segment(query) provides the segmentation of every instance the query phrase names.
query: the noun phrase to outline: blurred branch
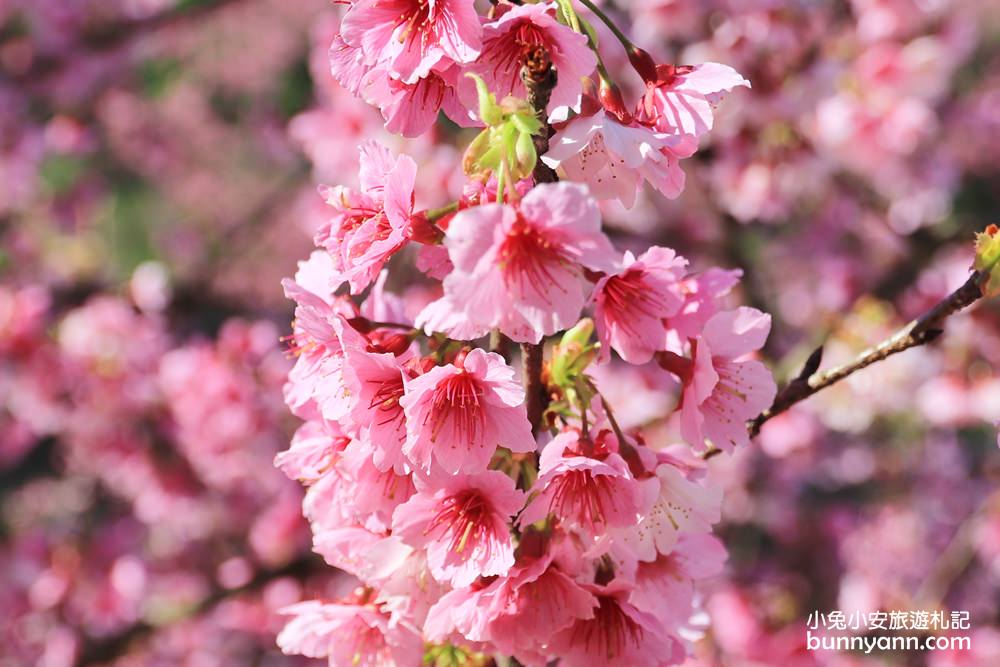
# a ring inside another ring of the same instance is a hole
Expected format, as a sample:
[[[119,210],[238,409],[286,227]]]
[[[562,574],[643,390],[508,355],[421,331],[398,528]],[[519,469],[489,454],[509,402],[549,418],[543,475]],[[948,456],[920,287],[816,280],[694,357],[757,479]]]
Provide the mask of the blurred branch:
[[[293,577],[300,579],[312,574],[327,571],[326,567],[316,555],[308,553],[279,568],[258,571],[252,579],[242,586],[228,589],[217,587],[197,604],[183,620],[191,620],[209,612],[222,602],[242,594],[253,592],[280,578]],[[161,628],[141,620],[113,636],[92,641],[84,644],[73,667],[94,667],[110,662],[126,653],[134,643],[142,640],[157,632]]]
[[[145,35],[186,22],[198,20],[222,8],[246,0],[205,0],[194,4],[183,3],[145,18],[118,21],[99,26],[82,33],[76,42],[66,45],[60,53],[47,56],[41,56],[25,72],[9,75],[14,81],[34,85],[44,84],[47,79],[56,76],[77,62],[79,58],[78,50],[83,49],[95,53],[111,51]]]
[[[803,400],[869,366],[908,349],[930,343],[942,334],[945,320],[952,315],[979,300],[983,295],[982,289],[989,277],[989,273],[975,271],[964,284],[924,314],[909,323],[890,337],[863,352],[850,362],[818,373],[823,348],[814,351],[802,372],[779,393],[771,407],[752,421],[748,427],[751,436],[756,436],[765,422]]]

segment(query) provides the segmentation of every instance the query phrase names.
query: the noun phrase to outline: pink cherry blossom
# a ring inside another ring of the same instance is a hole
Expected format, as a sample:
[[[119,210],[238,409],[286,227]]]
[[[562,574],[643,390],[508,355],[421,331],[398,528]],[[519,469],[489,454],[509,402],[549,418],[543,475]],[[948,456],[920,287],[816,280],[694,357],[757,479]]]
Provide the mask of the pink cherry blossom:
[[[587,44],[587,38],[556,21],[554,3],[536,3],[517,6],[499,5],[507,9],[497,19],[484,25],[482,55],[468,68],[485,79],[490,90],[500,98],[509,94],[522,99],[527,96],[520,75],[526,51],[535,45],[544,47],[559,75],[548,106],[549,113],[561,106],[578,108],[582,90],[581,78],[588,76],[596,69],[596,57]],[[459,84],[467,106],[475,108],[475,89],[471,81],[465,80]]]
[[[681,409],[681,428],[684,439],[698,448],[707,440],[726,451],[749,442],[746,423],[772,404],[777,389],[770,373],[762,363],[745,357],[763,346],[770,328],[770,316],[751,308],[742,307],[736,310],[718,313],[707,322],[701,337],[692,343],[694,357],[692,370],[684,385]]]
[[[691,478],[680,466],[674,464],[670,457],[662,456],[663,463],[657,466],[654,477],[640,481],[646,498],[647,508],[634,527],[624,533],[624,541],[632,547],[640,561],[651,562],[661,555],[670,554],[681,535],[709,533],[712,529],[712,525],[721,519],[722,489]]]
[[[570,180],[586,183],[594,197],[601,200],[618,199],[627,208],[632,208],[643,181],[647,181],[663,195],[672,199],[679,196],[684,187],[685,177],[678,160],[692,156],[697,148],[697,139],[688,135],[669,135],[638,123],[633,118],[623,121],[610,112],[601,109],[592,115],[577,115],[552,137],[548,152],[540,159],[552,168],[561,167]]]
[[[430,641],[447,641],[456,637],[464,641],[488,643],[506,655],[514,655],[527,664],[545,663],[545,646],[554,633],[565,628],[578,619],[593,618],[595,597],[553,563],[551,553],[541,557],[522,560],[509,573],[490,582],[456,589],[446,594],[430,609],[424,628],[425,637]]]
[[[675,632],[689,623],[691,612],[696,606],[697,585],[700,580],[715,576],[722,572],[727,553],[719,539],[707,533],[682,533],[670,553],[659,557],[655,561],[640,563],[637,573],[635,588],[630,592],[629,600],[636,608],[656,616],[664,626]]]
[[[666,340],[664,319],[675,315],[684,303],[680,282],[683,277],[687,261],[672,250],[653,246],[637,259],[630,253],[626,253],[623,268],[615,274],[602,277],[595,286],[594,294],[596,327],[601,346],[600,361],[608,361],[611,347],[627,362],[639,364],[649,361],[655,351],[665,349]]]
[[[636,522],[642,503],[640,486],[633,477],[624,459],[616,452],[599,451],[598,445],[574,430],[568,430],[559,434],[545,447],[540,458],[539,476],[532,490],[533,498],[519,517],[519,525],[525,526],[551,515],[567,525],[579,527],[586,535],[601,536],[608,528],[632,526]]]
[[[535,342],[575,323],[589,293],[584,276],[585,269],[608,270],[614,265],[615,255],[610,243],[601,230],[600,214],[596,204],[579,184],[559,183],[538,185],[517,206],[490,204],[460,211],[450,222],[444,242],[455,268],[444,280],[444,298],[428,307],[418,318],[417,323],[429,331],[438,330],[462,339],[475,338],[495,327],[517,342]]]
[[[457,587],[470,585],[477,577],[505,574],[514,564],[513,544],[508,520],[523,507],[524,495],[509,477],[499,471],[486,471],[474,475],[438,476],[429,482],[417,478],[417,494],[395,510],[391,530],[410,546],[426,549],[428,565],[435,579]]]
[[[628,601],[628,588],[616,583],[605,587],[594,585],[586,586],[598,599],[593,618],[578,620],[552,637],[549,648],[553,654],[559,656],[562,667],[633,667],[637,665],[660,667],[679,663],[683,658],[683,647],[678,639],[665,632],[656,616],[640,610]]]
[[[379,108],[385,121],[385,128],[390,132],[411,138],[419,136],[432,127],[437,120],[439,111],[443,111],[452,121],[466,128],[476,124],[465,107],[459,102],[457,87],[460,71],[457,65],[451,64],[445,69],[434,69],[413,83],[406,83],[391,76],[384,66],[376,66],[365,75],[361,83],[360,92],[365,101]]]
[[[407,84],[413,84],[446,59],[459,63],[469,63],[478,56],[482,47],[482,28],[472,0],[359,0],[351,6],[341,25],[341,37],[346,44],[362,50],[367,66],[384,64],[392,76]]]
[[[486,469],[498,445],[519,453],[534,451],[535,443],[524,405],[524,389],[514,378],[514,369],[507,365],[500,355],[474,348],[455,364],[436,367],[407,382],[405,393],[398,401],[405,413],[407,436],[403,451],[413,464],[425,471],[431,470],[432,462],[442,469],[454,474],[462,471],[472,473]]]
[[[352,294],[358,294],[374,280],[387,260],[405,245],[407,238],[406,234],[413,209],[416,164],[408,155],[394,157],[388,149],[374,141],[367,141],[361,147],[360,191],[340,186],[332,188],[325,187],[320,190],[326,202],[336,212],[333,218],[317,231],[315,239],[317,245],[325,248],[332,257],[334,270],[338,272],[341,280],[349,282]]]
[[[738,284],[743,272],[739,269],[729,270],[712,268],[703,272],[686,276],[680,285],[684,302],[679,312],[667,319],[668,333],[668,348],[679,352],[684,342],[699,335],[708,320],[720,310],[720,300],[724,297]]]
[[[710,62],[692,66],[661,65],[656,68],[657,80],[647,83],[647,90],[637,109],[637,117],[644,122],[651,123],[657,131],[665,133],[699,136],[711,130],[713,125],[713,108],[728,92],[739,86],[750,87],[750,82],[729,66]]]
[[[317,601],[307,601],[285,608],[282,612],[293,617],[278,636],[278,645],[285,654],[298,654],[313,658],[328,658],[330,667],[384,667],[388,665],[414,665],[414,657],[422,654],[421,638],[413,631],[391,623],[389,617],[371,605],[324,603]]]

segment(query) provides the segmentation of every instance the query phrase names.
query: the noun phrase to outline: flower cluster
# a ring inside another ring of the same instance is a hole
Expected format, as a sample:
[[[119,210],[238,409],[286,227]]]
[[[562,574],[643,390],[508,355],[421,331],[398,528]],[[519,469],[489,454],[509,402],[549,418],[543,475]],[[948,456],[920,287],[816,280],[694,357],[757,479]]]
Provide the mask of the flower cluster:
[[[358,187],[321,187],[330,211],[315,235],[316,251],[283,286],[296,305],[289,350],[297,358],[285,388],[286,403],[304,422],[275,465],[307,487],[303,510],[312,527],[314,548],[329,564],[353,575],[358,588],[345,598],[295,604],[278,643],[285,652],[329,659],[330,665],[417,665],[423,660],[484,662],[488,656],[509,656],[526,665],[667,665],[683,663],[701,629],[698,582],[720,572],[726,553],[711,531],[720,516],[721,491],[707,482],[700,452],[732,449],[748,441],[747,422],[770,405],[776,390],[767,368],[752,358],[768,336],[770,317],[753,308],[726,309],[741,272],[714,268],[696,272],[671,248],[654,246],[637,255],[617,250],[602,226],[601,201],[615,199],[630,207],[644,181],[671,198],[684,188],[678,161],[693,154],[722,94],[747,82],[725,65],[656,66],[648,55],[631,47],[634,63],[647,85],[633,112],[626,109],[595,48],[590,23],[569,4],[497,5],[486,18],[476,14],[471,0],[352,2],[331,47],[332,71],[342,85],[380,108],[390,129],[411,137],[424,131],[442,109],[456,122],[487,125],[466,153],[466,192],[456,204],[435,211],[418,208],[416,161],[369,139],[361,145]],[[686,445],[652,446],[639,430],[623,429],[589,370],[614,358],[649,369],[678,386],[676,411]],[[539,158],[536,141],[558,117],[564,119]],[[405,264],[408,246],[416,246],[422,278]],[[523,384],[512,363],[519,343]],[[390,291],[407,274],[410,285]]]

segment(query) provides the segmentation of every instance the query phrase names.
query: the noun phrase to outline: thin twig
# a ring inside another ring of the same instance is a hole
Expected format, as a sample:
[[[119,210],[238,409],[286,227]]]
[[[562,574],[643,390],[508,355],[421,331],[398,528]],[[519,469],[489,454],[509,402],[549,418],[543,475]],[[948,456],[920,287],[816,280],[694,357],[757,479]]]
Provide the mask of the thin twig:
[[[748,430],[752,438],[756,436],[765,422],[803,400],[869,366],[908,349],[929,343],[940,336],[947,318],[977,301],[983,296],[982,290],[989,277],[988,273],[975,271],[963,285],[924,314],[909,323],[890,337],[863,352],[850,362],[822,372],[817,372],[823,348],[815,351],[810,357],[803,372],[780,392],[771,406],[749,424]]]

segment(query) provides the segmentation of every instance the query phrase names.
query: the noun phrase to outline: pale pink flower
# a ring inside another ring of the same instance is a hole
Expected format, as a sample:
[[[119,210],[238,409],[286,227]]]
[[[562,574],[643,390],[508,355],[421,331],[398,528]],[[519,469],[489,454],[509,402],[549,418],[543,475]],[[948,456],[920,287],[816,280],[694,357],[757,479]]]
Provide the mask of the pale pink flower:
[[[416,665],[423,651],[420,636],[400,624],[392,624],[388,616],[372,605],[324,603],[317,601],[307,601],[284,608],[281,613],[294,617],[278,635],[277,643],[284,654],[297,654],[312,658],[327,658],[331,667],[396,667]]]
[[[340,427],[334,422],[308,421],[296,430],[290,447],[274,456],[274,465],[290,479],[298,480],[304,484],[311,484],[321,478],[335,462],[337,454],[345,448],[351,439],[340,432]]]
[[[692,342],[693,364],[689,374],[685,377],[681,409],[681,428],[684,439],[695,448],[702,448],[706,439],[719,448],[727,451],[750,441],[745,424],[771,405],[777,389],[771,374],[762,363],[745,357],[763,346],[770,329],[770,316],[754,309],[743,307],[736,310],[718,313],[707,322],[701,337]]]
[[[659,132],[632,119],[623,121],[610,112],[600,108],[594,115],[577,115],[552,137],[548,152],[540,159],[551,168],[562,167],[569,179],[587,184],[593,196],[600,200],[617,199],[627,208],[633,207],[643,180],[647,181],[664,196],[671,199],[678,197],[684,188],[685,176],[678,160],[692,156],[697,148],[697,139],[688,135],[671,135]]]
[[[532,498],[519,518],[519,525],[526,526],[552,515],[565,525],[579,528],[588,536],[597,536],[606,532],[608,528],[620,528],[634,525],[640,512],[642,499],[640,486],[630,472],[627,464],[619,454],[600,447],[574,430],[567,430],[556,436],[545,448],[540,457],[539,476],[532,490]]]
[[[552,637],[548,647],[553,656],[558,656],[561,667],[662,667],[678,664],[684,657],[684,648],[679,640],[666,632],[656,616],[640,610],[628,601],[628,589],[621,583],[613,582],[605,587],[593,585],[586,586],[595,596],[598,603],[592,618],[578,620]]]
[[[524,493],[516,489],[510,477],[498,471],[487,471],[472,475],[438,475],[428,482],[416,477],[418,493],[395,510],[391,530],[410,546],[426,549],[428,565],[434,578],[457,587],[470,585],[477,577],[505,574],[514,564],[513,543],[509,528],[509,519],[523,507]]]
[[[691,135],[697,137],[710,131],[713,125],[713,108],[728,92],[739,86],[750,87],[750,82],[729,66],[711,62],[692,66],[661,65],[656,68],[657,80],[647,83],[646,92],[637,109],[637,119],[653,125],[657,131],[668,134]]]
[[[561,106],[579,108],[582,89],[581,79],[590,75],[597,66],[596,57],[588,46],[586,36],[575,32],[555,19],[555,4],[542,2],[535,4],[524,4],[519,6],[499,5],[508,9],[500,17],[484,26],[482,55],[468,68],[485,79],[490,90],[500,98],[509,95],[524,99],[527,95],[520,75],[526,52],[536,46],[544,47],[558,73],[558,78],[548,106],[549,113]],[[460,90],[468,108],[476,108],[475,88],[470,79],[460,82]]]
[[[320,191],[325,200],[336,212],[333,218],[316,232],[315,242],[330,253],[335,271],[339,273],[340,280],[349,282],[352,294],[359,294],[376,278],[386,261],[406,244],[410,217],[413,213],[416,164],[408,155],[394,157],[387,148],[374,141],[367,141],[361,145],[360,190],[343,187],[321,187]]]
[[[641,364],[649,361],[655,351],[665,349],[666,341],[664,319],[678,313],[683,303],[683,295],[680,284],[687,261],[668,248],[652,247],[637,259],[630,253],[626,253],[623,269],[614,274],[605,276],[597,282],[594,292],[596,330],[601,343],[600,362],[608,361],[611,347],[627,362]]]
[[[635,586],[628,599],[636,608],[656,616],[664,626],[675,631],[687,625],[693,612],[697,608],[696,581],[721,574],[727,555],[725,547],[716,537],[706,533],[682,533],[670,553],[659,557],[655,561],[639,563]]]
[[[413,464],[425,471],[431,470],[432,460],[440,468],[453,474],[462,471],[472,473],[485,470],[498,446],[522,453],[534,451],[536,447],[524,404],[524,389],[514,376],[514,369],[507,365],[501,356],[476,348],[452,364],[436,367],[408,382],[405,393],[399,402],[405,412],[407,436],[403,451]]]
[[[685,277],[680,286],[684,302],[679,312],[668,318],[667,325],[670,336],[668,348],[679,352],[684,343],[689,339],[696,338],[701,332],[707,321],[719,311],[720,300],[728,294],[738,283],[742,275],[741,269],[728,270],[712,268],[703,272]]]
[[[543,337],[569,327],[577,321],[589,291],[584,276],[585,269],[608,270],[614,265],[615,255],[610,243],[601,230],[601,216],[596,204],[580,184],[560,183],[537,185],[516,207],[496,204],[475,207],[461,211],[451,220],[444,242],[455,268],[443,282],[445,296],[425,309],[417,319],[418,325],[430,331],[443,331],[462,339],[475,338],[496,327],[514,341],[536,343]]]
[[[359,0],[350,7],[341,24],[341,37],[346,44],[362,50],[366,64],[372,66],[384,64],[392,76],[410,85],[428,75],[431,69],[448,59],[458,63],[467,63],[476,59],[482,49],[482,27],[472,0]]]
[[[676,465],[667,457],[661,456],[664,462],[657,466],[654,477],[640,481],[649,509],[645,510],[635,526],[624,533],[623,539],[634,551],[640,561],[652,562],[659,556],[671,553],[681,534],[693,534],[710,533],[713,524],[721,519],[722,492],[720,487],[708,485],[689,477],[682,468]]]

